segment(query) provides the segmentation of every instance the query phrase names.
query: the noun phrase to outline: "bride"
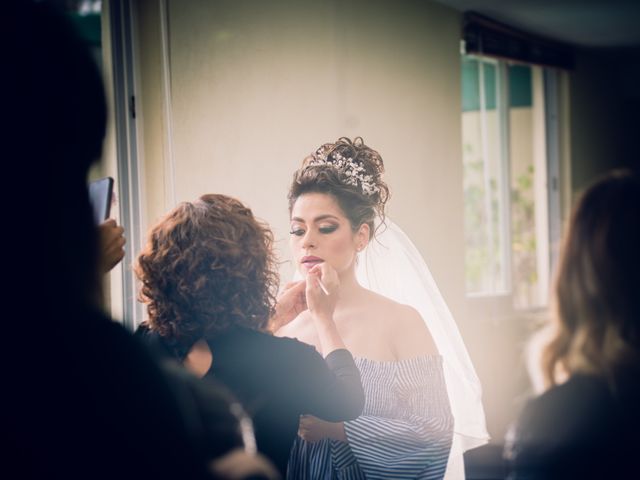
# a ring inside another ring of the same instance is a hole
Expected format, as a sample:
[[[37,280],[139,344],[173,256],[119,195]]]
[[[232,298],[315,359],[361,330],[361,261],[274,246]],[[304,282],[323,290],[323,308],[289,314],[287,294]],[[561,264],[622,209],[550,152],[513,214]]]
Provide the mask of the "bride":
[[[301,278],[315,282],[328,295],[337,297],[333,318],[345,343],[354,356],[361,374],[366,396],[365,410],[359,418],[350,422],[330,423],[308,415],[301,418],[298,437],[290,455],[287,478],[429,478],[464,478],[463,451],[486,442],[487,438],[478,380],[454,321],[419,253],[399,228],[387,219],[384,212],[390,190],[381,178],[384,170],[382,158],[359,137],[352,141],[346,138],[323,145],[303,162],[302,166],[295,174],[289,193],[291,248]],[[319,348],[318,334],[311,319],[320,313],[310,309],[300,314],[295,320],[279,329],[275,334],[296,338]]]

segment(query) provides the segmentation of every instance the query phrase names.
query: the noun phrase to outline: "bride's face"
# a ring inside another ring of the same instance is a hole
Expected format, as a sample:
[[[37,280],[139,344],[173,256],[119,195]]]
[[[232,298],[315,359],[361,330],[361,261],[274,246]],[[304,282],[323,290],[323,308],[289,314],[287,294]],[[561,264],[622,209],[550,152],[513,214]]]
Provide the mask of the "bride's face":
[[[290,242],[293,254],[297,267],[302,275],[306,276],[307,271],[318,263],[326,262],[340,274],[354,268],[357,251],[365,246],[368,238],[368,226],[362,225],[355,234],[349,221],[333,196],[321,193],[309,193],[300,196],[296,201],[292,209],[290,229]]]

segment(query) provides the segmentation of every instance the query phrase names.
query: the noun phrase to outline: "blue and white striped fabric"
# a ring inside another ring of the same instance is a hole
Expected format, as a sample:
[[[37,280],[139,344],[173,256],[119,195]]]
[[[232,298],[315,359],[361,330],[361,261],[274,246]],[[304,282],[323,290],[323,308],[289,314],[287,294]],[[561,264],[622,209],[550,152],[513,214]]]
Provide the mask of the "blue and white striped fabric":
[[[431,355],[395,362],[381,362],[360,358],[355,359],[361,375],[366,397],[364,412],[358,419],[344,423],[348,443],[326,440],[311,444],[297,438],[290,456],[287,478],[293,480],[322,479],[351,480],[374,479],[417,479],[422,480],[443,479],[446,468],[453,435],[453,422],[445,384],[441,355]]]

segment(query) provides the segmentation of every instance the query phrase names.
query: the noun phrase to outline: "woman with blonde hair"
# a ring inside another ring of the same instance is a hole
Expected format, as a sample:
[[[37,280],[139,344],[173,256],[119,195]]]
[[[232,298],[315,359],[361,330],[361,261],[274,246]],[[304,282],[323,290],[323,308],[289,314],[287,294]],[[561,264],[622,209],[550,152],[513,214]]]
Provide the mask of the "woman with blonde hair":
[[[613,172],[590,186],[582,195],[573,211],[557,275],[555,292],[556,314],[544,334],[549,336],[540,356],[541,370],[547,390],[527,405],[518,422],[510,432],[505,453],[510,466],[512,479],[597,478],[623,478],[630,468],[637,469],[635,457],[640,446],[638,435],[640,428],[640,301],[640,180],[630,172]]]

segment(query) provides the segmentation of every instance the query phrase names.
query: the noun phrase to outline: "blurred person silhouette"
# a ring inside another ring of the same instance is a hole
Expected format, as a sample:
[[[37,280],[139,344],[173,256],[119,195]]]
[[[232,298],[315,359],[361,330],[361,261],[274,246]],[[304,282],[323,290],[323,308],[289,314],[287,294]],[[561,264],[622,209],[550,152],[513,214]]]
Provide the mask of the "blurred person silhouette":
[[[507,436],[505,451],[510,479],[630,478],[637,469],[637,453],[640,448],[640,251],[640,179],[629,171],[615,171],[600,179],[585,190],[573,210],[556,280],[555,293],[555,316],[542,334],[543,346],[539,359],[547,390],[529,402]]]
[[[101,313],[99,302],[101,285],[99,238],[88,197],[87,178],[89,167],[100,157],[106,126],[106,102],[100,75],[89,54],[62,13],[46,2],[12,0],[4,2],[0,43],[4,69],[1,78],[5,177],[21,187],[22,192],[3,191],[7,226],[4,272],[6,277],[2,364],[3,390],[0,419],[4,441],[2,469],[18,478],[244,478],[253,473],[275,479],[272,468],[247,450],[253,438],[249,420],[226,389],[209,387],[168,361],[161,365],[131,333]],[[117,247],[110,263],[120,261]]]
[[[205,380],[215,378],[229,387],[253,417],[258,450],[266,455],[284,474],[290,450],[296,436],[300,414],[311,414],[329,421],[355,420],[364,407],[364,394],[359,373],[352,356],[345,346],[333,320],[338,288],[337,277],[323,276],[325,293],[313,278],[289,285],[276,302],[275,296],[279,280],[273,246],[273,235],[268,226],[254,217],[250,209],[234,198],[218,194],[207,194],[192,202],[181,202],[152,228],[146,246],[137,259],[136,272],[142,284],[140,299],[147,304],[149,319],[139,327],[138,334],[166,356],[176,359]],[[319,343],[318,352],[312,347],[296,340],[276,337],[268,332],[290,321],[306,308],[315,312]]]

